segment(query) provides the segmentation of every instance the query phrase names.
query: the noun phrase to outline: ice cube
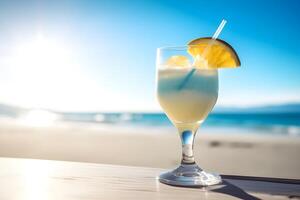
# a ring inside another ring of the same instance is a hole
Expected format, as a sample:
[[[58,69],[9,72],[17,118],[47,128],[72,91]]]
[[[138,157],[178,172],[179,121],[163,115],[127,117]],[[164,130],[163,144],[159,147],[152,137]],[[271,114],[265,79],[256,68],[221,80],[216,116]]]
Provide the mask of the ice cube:
[[[204,69],[208,69],[208,63],[207,59],[206,59],[199,55],[196,55],[194,58],[193,66],[199,68]]]
[[[172,56],[167,60],[166,65],[168,67],[180,67],[187,68],[191,67],[191,64],[189,60],[186,56],[178,55],[174,55],[176,56]]]

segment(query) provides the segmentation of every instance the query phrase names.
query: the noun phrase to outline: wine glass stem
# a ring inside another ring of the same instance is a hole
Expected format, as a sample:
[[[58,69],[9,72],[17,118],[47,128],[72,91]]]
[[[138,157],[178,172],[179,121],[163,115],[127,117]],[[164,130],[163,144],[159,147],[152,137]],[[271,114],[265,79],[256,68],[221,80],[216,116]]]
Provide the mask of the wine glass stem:
[[[182,143],[182,157],[181,164],[195,164],[195,162],[193,150],[193,146],[195,134],[195,132],[190,130],[185,130],[181,132],[180,135]]]

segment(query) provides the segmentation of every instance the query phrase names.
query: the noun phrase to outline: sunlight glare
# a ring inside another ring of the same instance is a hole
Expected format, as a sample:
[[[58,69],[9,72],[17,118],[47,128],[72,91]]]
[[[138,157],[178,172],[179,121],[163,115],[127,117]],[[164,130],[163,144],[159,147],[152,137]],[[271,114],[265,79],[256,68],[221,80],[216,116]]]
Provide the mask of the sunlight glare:
[[[91,96],[96,89],[96,84],[88,76],[80,65],[79,59],[71,45],[61,39],[50,38],[45,36],[42,34],[38,34],[34,39],[26,41],[17,45],[11,55],[9,62],[10,78],[10,82],[4,89],[6,101],[13,104],[31,108],[34,107],[62,110],[66,110],[64,108],[75,108],[83,102],[82,99],[87,96]]]
[[[35,127],[43,127],[52,125],[57,119],[58,121],[58,115],[54,113],[45,110],[35,109],[37,110],[32,110],[27,113],[26,115],[21,117],[20,120],[23,125]]]
[[[49,195],[49,180],[48,178],[52,171],[52,169],[49,165],[47,161],[31,160],[29,161],[31,162],[25,162],[23,166],[23,178],[25,189],[25,195],[23,199],[30,200],[39,200],[43,199],[44,200],[48,199]]]

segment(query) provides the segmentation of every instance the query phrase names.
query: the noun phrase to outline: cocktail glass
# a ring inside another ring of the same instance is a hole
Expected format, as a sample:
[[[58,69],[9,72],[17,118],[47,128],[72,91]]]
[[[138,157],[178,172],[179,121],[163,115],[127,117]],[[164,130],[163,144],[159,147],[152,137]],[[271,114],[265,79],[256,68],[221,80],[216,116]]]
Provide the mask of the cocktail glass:
[[[193,59],[188,53],[189,46],[183,46],[181,47],[165,47],[157,49],[156,78],[156,92],[159,103],[166,114],[171,121],[178,130],[182,145],[182,157],[180,166],[174,170],[163,173],[159,176],[159,181],[166,184],[180,186],[190,186],[190,187],[214,185],[221,182],[221,177],[216,174],[205,172],[196,164],[193,151],[194,138],[197,130],[206,118],[216,103],[218,95],[218,71],[215,69],[204,69],[193,67]]]

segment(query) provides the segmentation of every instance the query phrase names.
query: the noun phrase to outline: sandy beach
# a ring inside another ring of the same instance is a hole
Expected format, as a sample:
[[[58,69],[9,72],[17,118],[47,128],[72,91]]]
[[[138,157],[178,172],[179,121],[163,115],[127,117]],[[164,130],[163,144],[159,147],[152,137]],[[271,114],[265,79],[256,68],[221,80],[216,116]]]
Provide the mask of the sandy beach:
[[[19,124],[13,121],[7,120],[0,120],[0,157],[13,157],[58,160],[100,163],[135,166],[141,166],[165,168],[172,168],[179,164],[181,152],[180,141],[178,135],[170,130],[158,130],[153,128],[133,130],[97,125],[74,123],[61,123],[46,127],[31,127]],[[300,179],[300,161],[299,157],[300,147],[300,137],[270,136],[246,135],[220,134],[213,134],[206,132],[198,132],[195,143],[195,156],[199,165],[206,170],[226,174],[290,178],[295,178]]]

